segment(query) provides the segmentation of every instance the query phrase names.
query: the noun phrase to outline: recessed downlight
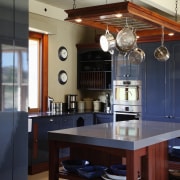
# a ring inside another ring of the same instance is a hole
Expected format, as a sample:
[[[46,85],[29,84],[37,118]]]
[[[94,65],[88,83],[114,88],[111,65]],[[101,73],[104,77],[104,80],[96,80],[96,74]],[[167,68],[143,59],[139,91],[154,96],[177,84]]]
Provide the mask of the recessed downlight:
[[[74,20],[79,23],[83,21],[82,20],[81,18],[78,18]]]

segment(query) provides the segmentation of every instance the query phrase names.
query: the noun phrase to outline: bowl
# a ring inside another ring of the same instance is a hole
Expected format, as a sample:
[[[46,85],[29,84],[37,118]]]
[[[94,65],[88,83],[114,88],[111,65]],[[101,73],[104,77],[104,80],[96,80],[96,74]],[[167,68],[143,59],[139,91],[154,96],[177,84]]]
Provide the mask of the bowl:
[[[64,169],[70,172],[77,173],[77,169],[82,168],[86,166],[90,165],[90,162],[86,160],[64,160],[63,162],[62,160],[62,165]]]
[[[104,166],[95,165],[93,166],[88,166],[81,168],[77,169],[79,175],[88,179],[91,179],[100,177],[104,174],[104,170],[108,168]]]
[[[113,174],[115,175],[119,175],[126,176],[126,165],[120,164],[113,164],[115,165],[111,165],[110,168]]]
[[[126,180],[126,176],[124,175],[118,175],[114,174],[110,168],[106,170],[105,169],[105,174],[107,178],[115,180]]]

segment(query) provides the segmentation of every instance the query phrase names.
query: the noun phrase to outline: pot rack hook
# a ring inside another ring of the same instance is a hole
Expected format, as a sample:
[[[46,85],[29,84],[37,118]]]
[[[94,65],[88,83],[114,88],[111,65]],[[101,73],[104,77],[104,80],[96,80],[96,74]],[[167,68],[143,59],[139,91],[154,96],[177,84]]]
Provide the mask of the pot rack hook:
[[[126,20],[125,27],[129,27],[128,22],[128,17],[126,17]]]
[[[176,0],[175,5],[175,20],[177,23],[178,17],[178,0]]]
[[[161,46],[164,46],[164,26],[162,26],[162,33],[161,42]]]
[[[76,9],[76,0],[73,0],[73,9]]]

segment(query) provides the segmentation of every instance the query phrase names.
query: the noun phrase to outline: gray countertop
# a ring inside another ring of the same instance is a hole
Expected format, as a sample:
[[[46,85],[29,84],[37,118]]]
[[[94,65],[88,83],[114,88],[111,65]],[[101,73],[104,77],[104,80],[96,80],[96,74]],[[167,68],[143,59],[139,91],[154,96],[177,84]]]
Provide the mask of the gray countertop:
[[[109,123],[81,127],[71,128],[62,130],[50,131],[48,133],[49,140],[53,140],[62,141],[65,139],[66,142],[83,143],[81,144],[95,145],[122,149],[135,150],[151,145],[158,143],[175,138],[180,136],[180,123],[172,123],[162,122],[139,120],[131,120],[127,121],[124,121]]]

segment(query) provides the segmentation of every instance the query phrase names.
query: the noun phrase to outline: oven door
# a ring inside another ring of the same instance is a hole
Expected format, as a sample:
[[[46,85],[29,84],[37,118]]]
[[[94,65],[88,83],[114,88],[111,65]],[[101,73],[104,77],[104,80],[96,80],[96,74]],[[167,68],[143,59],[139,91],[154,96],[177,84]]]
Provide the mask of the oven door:
[[[114,115],[115,121],[119,121],[134,120],[140,120],[140,113],[136,112],[138,113],[136,113],[133,112],[133,113],[128,112],[130,113],[126,112],[114,112]]]

